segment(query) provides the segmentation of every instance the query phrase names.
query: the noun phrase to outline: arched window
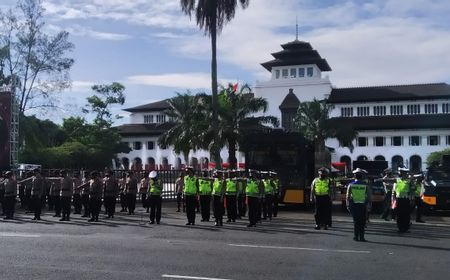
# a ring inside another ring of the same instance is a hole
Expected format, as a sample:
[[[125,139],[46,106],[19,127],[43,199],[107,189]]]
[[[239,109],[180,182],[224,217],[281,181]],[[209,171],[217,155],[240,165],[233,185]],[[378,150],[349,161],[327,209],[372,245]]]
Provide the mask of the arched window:
[[[132,168],[130,169],[135,170],[142,170],[142,162],[141,158],[137,157],[136,158],[135,157],[133,161]]]
[[[183,169],[182,168],[182,161],[180,157],[177,157],[175,161],[175,166],[173,167],[177,170]]]
[[[347,173],[351,171],[352,169],[351,162],[351,158],[348,156],[343,156],[340,158],[340,162],[344,162],[346,164],[347,172]]]
[[[361,155],[357,157],[357,160],[360,161],[367,161],[368,159],[368,157],[364,155]]]
[[[150,170],[154,170],[156,169],[155,166],[156,168],[155,163],[155,159],[153,157],[149,157],[148,159],[147,157],[147,167],[146,169]]]
[[[392,157],[392,169],[393,171],[397,171],[399,167],[405,166],[404,165],[403,157],[398,155]]]
[[[422,161],[421,157],[417,155],[414,155],[410,157],[410,170],[413,172],[417,173],[421,171],[422,167]]]
[[[128,158],[125,157],[121,159],[121,163],[124,170],[128,170],[130,166],[129,165],[130,163]]]
[[[203,157],[202,159],[201,157],[201,169],[208,169],[209,159],[207,157]]]
[[[374,160],[379,161],[385,161],[385,157],[381,155],[376,155],[378,156],[375,156]]]
[[[198,167],[199,163],[197,158],[196,157],[192,157],[190,160],[190,167],[191,165],[194,169],[198,169]]]

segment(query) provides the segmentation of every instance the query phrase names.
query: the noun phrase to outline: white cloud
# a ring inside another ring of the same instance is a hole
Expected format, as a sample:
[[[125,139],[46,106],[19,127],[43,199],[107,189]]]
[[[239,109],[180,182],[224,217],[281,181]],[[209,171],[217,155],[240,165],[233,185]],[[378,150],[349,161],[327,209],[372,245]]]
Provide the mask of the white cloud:
[[[211,77],[209,73],[195,73],[170,73],[166,74],[146,75],[139,75],[131,76],[127,78],[126,83],[129,83],[135,85],[158,86],[187,89],[209,89],[211,86]],[[225,85],[234,80],[231,79],[219,79],[219,84]]]

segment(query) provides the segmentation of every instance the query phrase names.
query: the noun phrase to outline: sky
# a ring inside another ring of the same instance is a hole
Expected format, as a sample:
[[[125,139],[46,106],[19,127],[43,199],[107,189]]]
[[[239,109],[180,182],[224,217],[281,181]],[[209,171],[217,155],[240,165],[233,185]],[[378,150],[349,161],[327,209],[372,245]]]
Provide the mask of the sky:
[[[225,85],[229,82],[254,86],[256,82],[270,79],[270,73],[259,64],[272,59],[271,53],[282,50],[280,45],[294,40],[296,35],[296,17],[299,25],[299,40],[309,42],[331,66],[332,71],[326,73],[335,87],[373,86],[443,82],[450,83],[450,0],[320,0],[250,0],[250,6],[244,10],[238,7],[234,19],[225,26],[218,39],[218,72],[219,82]],[[125,106],[112,108],[115,114],[127,115],[121,109],[149,103],[174,96],[178,92],[210,92],[210,40],[197,26],[195,21],[182,13],[178,0],[43,0],[46,21],[45,30],[50,34],[62,30],[68,31],[76,49],[67,55],[75,59],[75,63],[70,73],[73,87],[61,93],[61,108],[42,116],[58,122],[69,116],[82,116],[81,108],[86,102],[86,98],[92,94],[91,85],[98,84],[122,83],[125,87],[126,101]],[[0,6],[2,10],[15,6],[16,0],[1,0]],[[127,122],[126,118],[116,123]]]

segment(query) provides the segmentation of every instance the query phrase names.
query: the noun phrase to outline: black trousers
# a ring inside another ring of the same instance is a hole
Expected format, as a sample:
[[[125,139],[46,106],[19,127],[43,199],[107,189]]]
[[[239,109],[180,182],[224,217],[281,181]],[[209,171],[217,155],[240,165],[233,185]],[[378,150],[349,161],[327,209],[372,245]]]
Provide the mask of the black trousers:
[[[53,195],[52,198],[53,204],[54,206],[55,216],[60,216],[61,214],[61,202],[59,194],[58,196]]]
[[[127,195],[126,193],[126,199],[128,208],[128,212],[131,214],[133,214],[135,210],[136,202],[136,194],[132,193],[128,193]]]
[[[258,222],[260,214],[260,210],[259,209],[261,208],[259,204],[259,199],[256,197],[251,197],[247,196],[248,214],[249,220],[249,224],[253,226],[254,225]]]
[[[142,206],[144,208],[149,208],[150,206],[150,202],[148,198],[147,197],[147,193],[142,193],[140,194]]]
[[[181,209],[181,205],[184,213],[185,211],[185,205],[183,197],[183,194],[181,193],[177,193],[177,210],[180,211]]]
[[[423,206],[423,202],[421,198],[419,197],[415,197],[416,214],[416,221],[418,221],[422,220]]]
[[[104,202],[106,213],[108,216],[109,217],[114,217],[115,212],[116,198],[115,196],[105,196],[104,198]]]
[[[89,209],[91,214],[91,218],[94,219],[98,219],[100,213],[101,205],[101,199],[99,198],[94,197],[90,197],[89,200]]]
[[[0,202],[2,206],[2,211],[3,215],[5,213],[5,209],[4,196],[4,190],[0,190]]]
[[[186,212],[188,223],[195,224],[196,208],[197,200],[195,195],[185,195],[186,208]]]
[[[3,198],[4,208],[4,213],[5,217],[9,218],[13,218],[15,210],[16,197],[14,196],[7,196]]]
[[[63,196],[59,198],[61,199],[60,200],[62,212],[62,217],[64,218],[68,218],[70,217],[71,207],[71,197],[67,197]]]
[[[236,195],[232,194],[234,195],[226,195],[226,199],[227,217],[229,221],[231,221],[230,220],[234,222],[236,220],[237,216],[237,210]]]
[[[237,201],[238,207],[238,216],[241,217],[245,217],[247,209],[246,208],[245,198],[245,194],[239,194]]]
[[[88,216],[90,215],[89,204],[90,204],[89,199],[89,195],[87,194],[82,194],[81,197],[81,202],[84,209],[84,216]]]
[[[350,203],[350,211],[353,217],[354,225],[354,235],[355,239],[360,240],[364,240],[365,229],[366,221],[366,205],[363,203]]]
[[[321,196],[316,196],[315,209],[315,216],[314,214],[316,225],[321,226],[327,226],[329,222],[329,218],[331,210],[330,198],[329,195],[325,195]]]
[[[398,230],[401,232],[405,232],[409,230],[410,222],[410,199],[406,198],[397,198],[397,222]]]
[[[273,217],[277,217],[278,211],[279,198],[279,194],[277,193],[276,192],[273,196]]]
[[[210,220],[211,202],[211,195],[201,195],[200,197],[200,201],[202,220],[204,221],[208,221]]]
[[[222,196],[213,195],[213,211],[216,222],[220,222],[222,221],[225,210],[224,207]]]
[[[39,218],[40,218],[42,206],[42,199],[41,197],[37,195],[33,195],[31,199],[34,213],[34,218],[38,219]]]
[[[265,219],[267,218],[272,219],[273,203],[273,196],[270,194],[266,194],[263,201],[263,218]]]
[[[149,196],[150,216],[150,221],[153,222],[155,221],[155,217],[156,218],[156,222],[159,223],[161,219],[162,198],[162,196],[158,195],[151,195]]]
[[[73,195],[73,199],[74,213],[76,214],[80,214],[81,212],[82,207],[81,198],[80,194],[75,194]]]
[[[383,207],[383,212],[381,218],[385,219],[389,219],[388,218],[390,215],[392,219],[394,219],[394,215],[392,209],[392,191],[388,191],[385,196],[384,198]]]
[[[125,193],[120,193],[120,203],[123,211],[124,210],[127,208],[127,202]]]

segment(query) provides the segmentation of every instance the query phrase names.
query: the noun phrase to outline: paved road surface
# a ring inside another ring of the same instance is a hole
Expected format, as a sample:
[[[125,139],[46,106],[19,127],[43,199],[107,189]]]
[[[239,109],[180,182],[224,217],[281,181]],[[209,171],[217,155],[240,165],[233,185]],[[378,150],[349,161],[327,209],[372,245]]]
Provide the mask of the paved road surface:
[[[211,223],[201,223],[198,215],[198,226],[184,226],[185,216],[166,204],[161,225],[149,225],[147,215],[140,211],[134,216],[119,214],[113,221],[103,220],[98,223],[89,223],[78,215],[73,215],[72,221],[62,223],[48,213],[43,216],[43,221],[33,222],[30,215],[19,213],[17,221],[0,221],[0,279],[223,279],[416,279],[450,279],[450,217],[443,215],[427,217],[427,224],[413,224],[410,233],[398,234],[394,223],[374,218],[369,225],[366,236],[370,242],[365,243],[352,241],[352,225],[350,217],[345,213],[340,212],[335,215],[332,229],[317,231],[313,229],[312,213],[305,211],[283,211],[276,220],[264,223],[256,228],[247,229],[245,219],[218,229]]]

